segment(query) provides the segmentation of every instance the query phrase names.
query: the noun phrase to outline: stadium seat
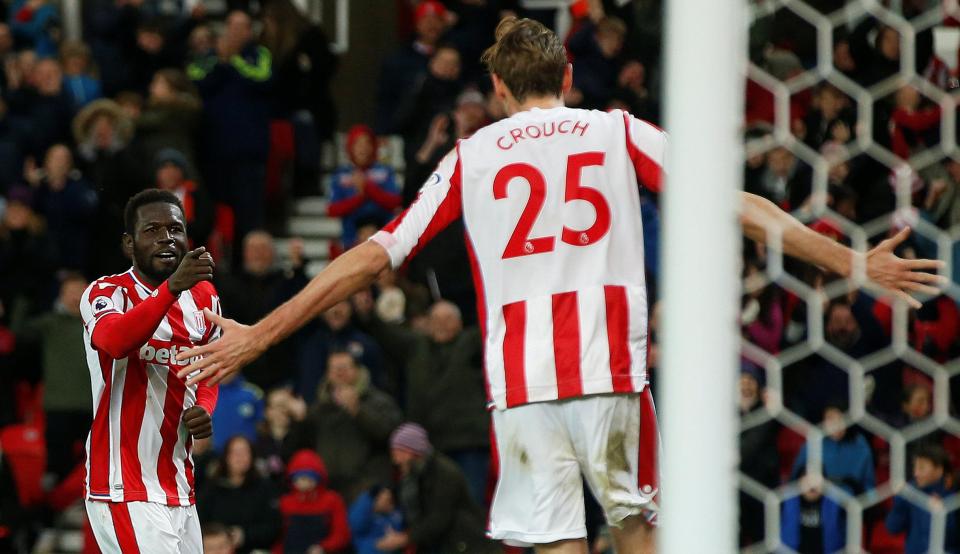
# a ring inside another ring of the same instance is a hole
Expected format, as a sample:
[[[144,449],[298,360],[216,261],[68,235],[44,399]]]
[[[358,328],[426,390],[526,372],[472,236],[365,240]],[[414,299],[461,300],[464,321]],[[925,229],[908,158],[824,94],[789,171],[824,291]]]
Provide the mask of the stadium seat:
[[[44,436],[41,430],[35,426],[24,424],[17,424],[4,427],[0,432],[0,445],[9,463],[17,489],[21,506],[27,508],[38,506],[44,501],[44,493],[42,487],[42,480],[46,467],[46,452]]]

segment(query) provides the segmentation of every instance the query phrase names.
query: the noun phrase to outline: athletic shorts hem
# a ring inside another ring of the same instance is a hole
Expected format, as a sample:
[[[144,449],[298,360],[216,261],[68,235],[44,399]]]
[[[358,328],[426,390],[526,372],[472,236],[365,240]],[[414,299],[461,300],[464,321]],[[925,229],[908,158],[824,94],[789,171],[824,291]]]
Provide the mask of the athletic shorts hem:
[[[494,529],[490,529],[487,533],[488,537],[495,540],[501,540],[507,542],[513,546],[527,547],[538,544],[546,544],[566,540],[586,539],[588,533],[585,526],[576,529],[558,532],[534,533],[514,530]]]

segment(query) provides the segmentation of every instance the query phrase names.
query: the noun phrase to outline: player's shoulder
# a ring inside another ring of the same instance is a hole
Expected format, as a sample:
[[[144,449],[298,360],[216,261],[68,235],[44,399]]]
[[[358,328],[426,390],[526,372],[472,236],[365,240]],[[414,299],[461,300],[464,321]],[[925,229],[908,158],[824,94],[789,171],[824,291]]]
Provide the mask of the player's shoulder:
[[[215,286],[212,282],[208,281],[202,281],[193,286],[193,291],[197,293],[202,296],[219,296],[218,292]]]
[[[90,283],[83,296],[87,300],[95,296],[102,295],[111,295],[119,289],[125,293],[128,287],[132,286],[133,282],[128,272],[118,274],[101,276]]]

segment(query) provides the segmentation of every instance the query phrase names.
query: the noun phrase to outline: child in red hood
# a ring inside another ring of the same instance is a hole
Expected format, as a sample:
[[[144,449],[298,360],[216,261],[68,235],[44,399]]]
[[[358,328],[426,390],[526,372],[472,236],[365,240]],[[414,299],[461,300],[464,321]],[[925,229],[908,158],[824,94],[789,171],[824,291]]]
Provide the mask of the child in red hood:
[[[346,149],[350,162],[335,169],[331,177],[331,199],[328,209],[328,216],[342,218],[342,247],[351,248],[356,241],[358,224],[364,221],[372,221],[379,227],[393,219],[394,213],[401,203],[400,191],[392,168],[377,161],[377,139],[372,129],[364,125],[355,125],[349,131],[346,141]]]
[[[339,494],[326,488],[327,472],[323,461],[317,453],[308,449],[302,449],[295,453],[291,459],[287,471],[291,489],[280,501],[280,509],[283,520],[283,531],[280,540],[273,550],[275,554],[328,554],[343,551],[350,546],[350,534],[345,503]]]

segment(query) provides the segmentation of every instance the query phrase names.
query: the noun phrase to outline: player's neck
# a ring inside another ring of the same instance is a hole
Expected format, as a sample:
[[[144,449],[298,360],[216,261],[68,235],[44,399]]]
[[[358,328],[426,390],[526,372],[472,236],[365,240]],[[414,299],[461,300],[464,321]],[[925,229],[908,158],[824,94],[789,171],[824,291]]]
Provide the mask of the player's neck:
[[[139,281],[144,285],[148,287],[152,290],[156,289],[162,282],[148,276],[134,265],[133,270],[134,274]]]
[[[530,110],[535,108],[544,109],[549,109],[559,107],[564,107],[564,103],[562,97],[548,96],[543,97],[527,98],[521,103],[511,102],[507,112],[511,116],[517,113]]]

